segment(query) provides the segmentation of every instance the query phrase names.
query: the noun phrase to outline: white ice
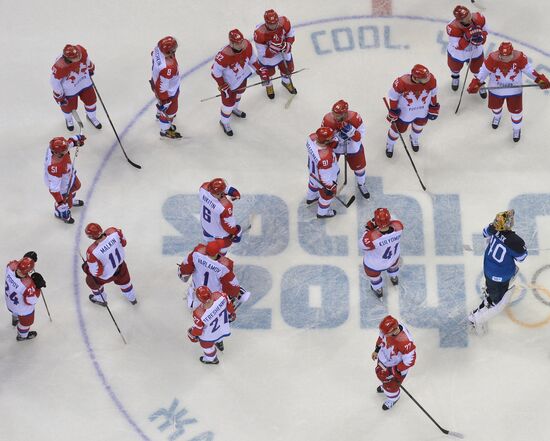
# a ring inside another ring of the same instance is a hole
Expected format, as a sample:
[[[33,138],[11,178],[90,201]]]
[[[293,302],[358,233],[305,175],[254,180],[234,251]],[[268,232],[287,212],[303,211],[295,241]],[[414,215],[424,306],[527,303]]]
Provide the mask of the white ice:
[[[0,440],[242,440],[438,440],[446,437],[405,395],[390,412],[383,412],[370,354],[377,336],[375,324],[388,312],[405,321],[416,339],[418,359],[404,385],[444,428],[464,433],[469,440],[548,440],[550,337],[548,251],[533,252],[521,266],[520,284],[529,285],[537,272],[537,298],[531,289],[517,291],[523,298],[491,322],[488,336],[469,336],[460,320],[479,302],[477,287],[482,267],[482,255],[461,251],[462,243],[482,248],[477,236],[498,211],[516,208],[517,230],[531,248],[550,248],[549,95],[535,88],[525,90],[522,140],[513,144],[507,111],[498,130],[490,129],[491,114],[479,97],[465,94],[458,116],[454,112],[460,92],[452,92],[445,54],[438,39],[457,2],[445,1],[394,1],[394,17],[373,17],[370,1],[173,1],[2,1],[0,27],[2,105],[0,118],[2,211],[0,261],[6,263],[32,249],[39,253],[37,268],[47,280],[46,297],[53,321],[40,300],[33,329],[40,333],[34,341],[18,343],[6,310],[0,328]],[[231,252],[244,285],[262,298],[250,309],[240,311],[241,328],[235,328],[217,367],[199,363],[200,349],[185,337],[192,320],[183,300],[186,287],[176,276],[176,264],[200,239],[194,195],[202,181],[224,176],[247,197],[234,205],[237,218],[245,223],[249,213],[261,208],[248,237]],[[43,182],[43,160],[48,141],[55,136],[68,136],[61,113],[52,99],[48,78],[54,59],[67,42],[85,45],[97,67],[94,79],[130,158],[144,167],[138,172],[124,160],[102,108],[97,109],[104,128],[99,132],[85,122],[86,146],[81,149],[76,163],[86,207],[74,210],[75,225],[66,225],[53,218],[53,201]],[[276,99],[270,102],[260,86],[245,92],[241,108],[249,114],[246,120],[233,121],[234,137],[229,140],[218,127],[219,101],[198,102],[218,92],[209,72],[212,57],[226,43],[227,31],[238,26],[248,37],[271,6],[298,26],[294,54],[297,68],[309,68],[294,78],[299,93],[286,110],[289,94],[276,82]],[[339,216],[321,223],[304,204],[306,188],[306,136],[315,130],[333,103],[342,97],[367,120],[367,170],[372,200],[362,200],[350,172],[347,192],[355,190],[358,201],[347,210],[334,203]],[[441,117],[427,126],[414,160],[429,192],[422,191],[400,143],[391,161],[383,154],[387,126],[382,98],[395,78],[416,63],[425,63],[438,78]],[[90,221],[121,227],[128,239],[127,260],[140,304],[133,308],[112,285],[107,287],[111,309],[128,343],[124,345],[106,310],[90,303],[78,255],[90,243],[81,230]],[[355,242],[362,223],[382,204],[406,225],[400,290],[389,286],[385,305],[378,304],[367,290]],[[543,73],[550,74],[550,35],[544,1],[483,1],[492,45],[510,39]],[[150,52],[160,38],[170,33],[179,39],[178,61],[185,73],[176,123],[185,138],[179,142],[160,141],[152,104],[149,86]]]

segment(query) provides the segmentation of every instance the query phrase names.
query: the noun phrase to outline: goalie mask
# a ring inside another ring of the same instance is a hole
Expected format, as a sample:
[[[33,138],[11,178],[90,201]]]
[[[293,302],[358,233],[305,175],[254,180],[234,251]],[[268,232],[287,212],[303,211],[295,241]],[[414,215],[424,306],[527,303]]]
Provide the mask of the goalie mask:
[[[493,222],[494,227],[498,231],[509,231],[513,228],[514,224],[514,217],[515,213],[513,209],[497,213]]]

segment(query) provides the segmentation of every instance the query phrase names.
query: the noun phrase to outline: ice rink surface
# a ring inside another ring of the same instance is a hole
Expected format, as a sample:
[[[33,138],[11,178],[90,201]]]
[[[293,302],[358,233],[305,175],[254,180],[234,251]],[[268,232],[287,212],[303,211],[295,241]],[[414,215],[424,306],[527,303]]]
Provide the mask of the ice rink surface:
[[[405,395],[391,411],[383,413],[371,356],[377,334],[376,325],[388,311],[405,322],[416,339],[417,361],[404,385],[445,428],[464,433],[468,440],[549,440],[546,418],[549,413],[550,268],[548,251],[532,251],[521,267],[513,305],[491,322],[489,334],[481,338],[468,333],[463,318],[479,301],[483,243],[479,234],[499,210],[516,208],[516,229],[531,249],[550,249],[550,179],[549,175],[550,95],[537,89],[525,89],[522,140],[515,144],[507,111],[498,130],[490,129],[491,113],[479,96],[465,95],[458,115],[453,114],[460,93],[451,91],[445,51],[445,27],[457,2],[397,0],[391,7],[392,16],[378,16],[370,1],[183,1],[2,2],[0,45],[5,61],[0,73],[4,106],[0,111],[2,214],[0,260],[6,263],[32,249],[39,253],[37,268],[47,280],[46,296],[53,320],[49,322],[42,301],[37,305],[34,342],[17,343],[7,310],[0,325],[0,440],[13,440],[322,441],[345,440],[436,440],[446,438]],[[235,204],[236,216],[243,224],[254,214],[251,232],[231,251],[241,283],[254,294],[251,303],[244,306],[218,366],[204,366],[198,360],[200,349],[185,337],[192,320],[183,299],[187,287],[176,276],[176,264],[201,240],[196,196],[200,183],[218,176],[223,176],[245,196]],[[87,207],[72,211],[77,223],[68,226],[53,218],[53,201],[43,182],[43,161],[48,142],[54,136],[68,136],[62,116],[52,98],[48,81],[51,65],[66,43],[82,43],[97,66],[94,79],[130,157],[144,168],[136,170],[125,161],[98,102],[98,115],[104,127],[100,132],[85,122],[86,146],[81,148],[76,165]],[[293,78],[299,93],[286,109],[290,95],[276,82],[276,99],[270,102],[260,86],[245,92],[241,106],[249,117],[232,123],[236,136],[227,138],[218,125],[219,101],[199,102],[218,93],[209,71],[213,55],[226,44],[227,32],[236,27],[249,37],[269,7],[290,18],[298,33],[293,50],[296,68],[309,68]],[[307,181],[305,140],[337,100],[343,98],[366,120],[367,179],[372,197],[367,201],[359,196],[351,172],[347,192],[355,189],[358,201],[347,210],[334,203],[339,216],[323,222],[304,204]],[[438,80],[441,116],[425,128],[420,151],[412,156],[429,191],[423,193],[400,143],[391,161],[384,154],[387,126],[382,98],[396,78],[417,63],[428,65]],[[127,261],[140,304],[132,307],[111,284],[107,288],[111,309],[129,344],[124,345],[106,311],[90,303],[78,256],[90,243],[81,230],[90,221],[122,228],[128,240]],[[389,287],[383,305],[369,293],[356,243],[363,224],[378,206],[385,206],[405,224],[400,289]],[[550,74],[550,33],[543,1],[484,1],[491,49],[506,39],[525,52],[539,72]],[[184,74],[176,123],[184,138],[179,142],[160,141],[150,86],[150,52],[160,38],[170,33],[179,39],[178,61]],[[463,244],[473,245],[475,253],[464,251]]]

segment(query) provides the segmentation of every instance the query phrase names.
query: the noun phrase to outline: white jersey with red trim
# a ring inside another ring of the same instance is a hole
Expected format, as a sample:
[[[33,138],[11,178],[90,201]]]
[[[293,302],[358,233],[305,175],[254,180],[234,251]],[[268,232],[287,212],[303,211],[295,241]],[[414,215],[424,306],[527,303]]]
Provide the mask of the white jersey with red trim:
[[[84,89],[92,86],[89,70],[94,69],[94,65],[91,61],[85,49],[79,45],[75,45],[81,52],[81,59],[77,62],[67,62],[65,58],[61,55],[57,58],[55,63],[52,67],[52,73],[50,78],[50,82],[55,96],[58,98],[65,96],[70,97],[76,95]]]
[[[474,13],[472,16],[472,21],[469,27],[465,27],[456,18],[447,24],[446,29],[448,37],[448,43],[447,50],[451,57],[459,61],[467,61],[471,58],[474,59],[482,55],[483,55],[483,45],[474,45],[467,41],[465,37],[466,31],[476,28],[481,29],[486,35],[488,30],[486,24],[485,17],[479,13]]]
[[[335,183],[337,183],[339,170],[338,162],[332,148],[319,146],[316,141],[317,138],[314,132],[307,138],[306,145],[308,153],[308,166],[310,174],[316,178],[322,186],[329,187]]]
[[[366,267],[375,271],[383,271],[395,265],[400,256],[400,242],[403,230],[403,224],[398,220],[392,219],[389,230],[385,233],[381,232],[378,228],[365,231],[359,242],[359,248],[364,252],[363,262]]]
[[[500,60],[498,51],[493,52],[488,55],[476,77],[482,82],[489,76],[489,82],[488,87],[507,87],[503,89],[490,90],[491,94],[501,97],[517,95],[522,94],[522,88],[510,86],[520,86],[523,82],[522,74],[526,74],[530,79],[535,80],[535,76],[536,72],[523,52],[514,50],[511,61],[507,62]]]
[[[380,351],[378,353],[378,361],[386,367],[391,367],[396,366],[399,371],[403,374],[407,374],[409,368],[411,368],[416,363],[416,348],[414,341],[410,332],[403,324],[399,323],[401,331],[397,336],[380,334],[377,341],[376,346],[380,347]]]
[[[88,264],[90,274],[103,280],[111,278],[116,272],[125,259],[125,254],[124,247],[126,243],[121,230],[111,227],[104,231],[105,236],[90,246],[87,251],[86,260]]]
[[[283,61],[283,53],[272,51],[269,43],[272,41],[278,44],[285,42],[288,44],[292,44],[295,39],[295,32],[288,18],[284,16],[279,16],[277,29],[273,30],[268,29],[265,23],[257,24],[254,34],[254,41],[258,54],[258,58],[261,64],[265,66],[276,66]],[[285,60],[290,61],[292,58],[289,52],[285,50]]]
[[[235,90],[251,75],[253,71],[259,68],[257,57],[253,50],[250,42],[245,39],[244,41],[246,45],[244,49],[238,53],[234,52],[229,45],[220,50],[216,56],[213,64],[211,68],[211,74],[219,85],[224,83],[228,84],[231,90]]]
[[[422,84],[412,81],[411,74],[405,74],[395,80],[388,94],[391,109],[395,109],[397,107],[401,110],[399,119],[405,122],[411,122],[418,118],[426,118],[428,114],[430,104],[434,105],[437,104],[437,85],[435,77],[431,73],[427,82]]]
[[[216,238],[224,238],[238,233],[237,224],[233,214],[233,204],[225,196],[219,199],[213,196],[207,189],[208,183],[204,183],[199,190],[199,197],[201,204],[200,218],[202,227],[204,231],[208,236]]]
[[[181,80],[178,62],[177,61],[175,55],[168,58],[166,56],[157,45],[151,53],[152,59],[152,78],[155,94],[159,100],[165,100],[175,96],[179,89]]]
[[[342,121],[338,121],[331,112],[326,114],[323,119],[321,126],[324,127],[329,127],[333,129],[338,133],[343,129],[344,126],[348,124],[353,127],[353,131],[346,140],[341,139],[338,134],[336,136],[338,140],[338,146],[334,149],[334,153],[338,155],[341,154],[354,154],[359,152],[361,148],[363,139],[366,133],[366,127],[362,119],[358,113],[350,110],[346,118]]]
[[[229,301],[226,293],[217,292],[212,293],[213,303],[209,308],[205,308],[203,304],[193,311],[194,327],[196,329],[193,333],[195,334],[201,331],[198,336],[201,341],[210,342],[216,342],[226,337],[230,336],[231,332],[229,322],[229,314],[228,309]]]
[[[7,307],[14,315],[25,316],[31,314],[34,310],[34,306],[38,300],[40,293],[29,276],[22,278],[17,277],[16,272],[18,261],[14,260],[7,265],[5,273],[5,299]]]

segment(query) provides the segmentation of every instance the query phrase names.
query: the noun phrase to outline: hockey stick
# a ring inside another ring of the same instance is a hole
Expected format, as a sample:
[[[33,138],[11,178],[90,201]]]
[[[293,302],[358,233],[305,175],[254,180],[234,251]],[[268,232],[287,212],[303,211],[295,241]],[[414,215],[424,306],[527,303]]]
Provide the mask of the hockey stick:
[[[481,4],[475,2],[475,0],[471,0],[471,4],[472,2],[476,8],[481,10],[485,10],[486,9],[483,5],[479,5]]]
[[[420,177],[413,160],[409,152],[405,142],[400,131],[399,131],[394,121],[390,124],[392,125],[395,132],[397,132],[401,140],[409,159],[415,172],[421,186],[424,191],[426,191],[426,188]],[[387,101],[386,97],[383,97],[383,100],[387,108],[388,112],[390,111],[389,103]]]
[[[222,95],[221,93],[214,96],[206,98],[200,100],[200,102],[205,102],[219,97]],[[264,82],[260,81],[246,86],[245,89],[246,89],[260,85]],[[294,75],[305,70],[307,70],[307,68],[302,68],[294,71],[293,74]],[[271,80],[281,79],[282,75],[279,75],[279,76],[271,78]]]
[[[103,294],[100,290],[99,294],[107,309],[111,318],[117,329],[125,345],[127,343],[115,319],[109,307],[107,302],[103,296]],[[97,279],[90,273],[85,273],[90,275],[98,285],[102,286],[102,285],[98,283]],[[82,256],[79,252],[79,254],[84,264],[86,261]]]
[[[49,321],[52,322],[52,320],[48,306],[46,301],[45,296],[43,289],[42,287],[40,290],[42,297],[47,313],[48,317],[49,317]],[[35,272],[34,270],[33,273]]]
[[[72,162],[71,176],[68,183],[67,190],[66,194],[68,194],[64,200],[64,203],[68,201],[70,195],[70,191],[74,183],[73,182],[75,171],[75,166],[79,151],[80,146],[77,146],[75,152],[74,158]],[[76,110],[72,110],[72,114],[79,127],[79,135],[83,135],[83,124],[81,120],[79,115]]]
[[[296,93],[291,95],[291,96],[287,101],[285,104],[284,108],[287,109],[289,108],[293,100],[296,96],[297,94],[297,90]],[[282,54],[282,58],[284,66],[285,66],[286,72],[289,72],[288,65],[288,64],[285,58],[284,59],[284,54]],[[293,84],[291,76],[292,76],[292,73],[289,73],[288,76],[289,81],[292,88],[295,89],[294,85]]]
[[[458,111],[462,101],[463,95],[467,81],[467,78],[470,71],[470,64],[472,59],[473,53],[470,56],[466,70],[466,74],[465,75],[463,84],[459,100],[458,104],[455,110],[455,114],[457,114]]]
[[[123,153],[128,162],[134,167],[139,169],[143,168],[141,166],[135,163],[131,160],[130,159],[125,151],[118,134],[114,126],[106,108],[97,88],[92,77],[90,77],[92,84],[93,87],[98,97],[107,117],[112,128],[114,132],[119,145],[120,146]]]
[[[456,432],[450,431],[440,426],[435,420],[406,389],[402,385],[399,381],[395,380],[400,388],[409,396],[412,400],[429,418],[439,429],[442,433],[462,439],[465,438],[463,434]],[[377,362],[378,366],[385,371],[387,371],[387,367],[380,362]]]
[[[348,141],[346,138],[345,143],[344,162],[344,181],[343,186],[347,185],[347,151]]]
[[[355,197],[353,194],[347,202],[341,198],[340,198],[338,194],[335,194],[335,198],[345,207],[348,208],[352,205],[356,198]],[[316,181],[317,183],[323,187],[325,186],[314,176],[310,174],[310,177]]]
[[[485,87],[481,87],[480,90],[495,90],[502,89],[521,88],[536,87],[540,87],[539,84],[527,84],[525,85],[521,85],[513,86],[515,85],[507,86],[501,86]]]

